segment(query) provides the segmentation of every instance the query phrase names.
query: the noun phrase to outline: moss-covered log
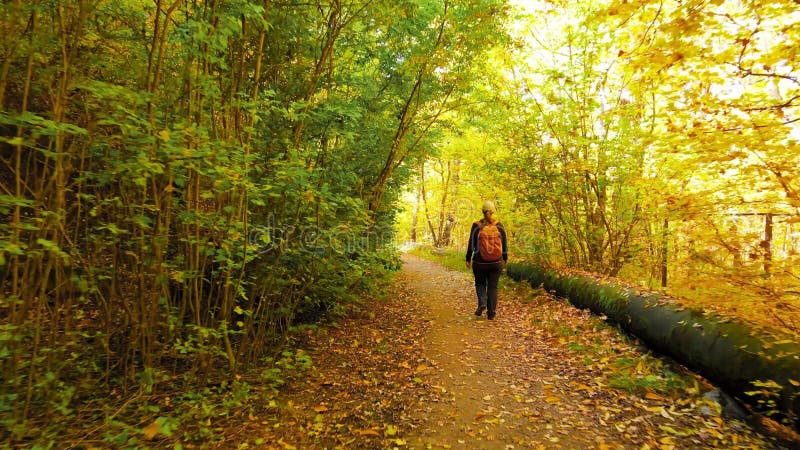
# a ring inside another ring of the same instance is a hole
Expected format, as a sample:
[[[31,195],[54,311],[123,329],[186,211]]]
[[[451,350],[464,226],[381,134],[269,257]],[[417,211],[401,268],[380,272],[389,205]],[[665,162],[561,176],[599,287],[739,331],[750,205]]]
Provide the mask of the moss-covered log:
[[[796,429],[800,427],[800,344],[794,336],[783,336],[770,330],[757,329],[745,323],[731,321],[720,317],[690,309],[678,304],[671,298],[588,275],[562,272],[532,264],[508,264],[508,275],[517,281],[526,280],[534,287],[541,287],[558,296],[567,298],[574,305],[606,316],[639,338],[651,348],[668,355],[722,387],[756,412],[764,414],[777,414],[791,423]]]

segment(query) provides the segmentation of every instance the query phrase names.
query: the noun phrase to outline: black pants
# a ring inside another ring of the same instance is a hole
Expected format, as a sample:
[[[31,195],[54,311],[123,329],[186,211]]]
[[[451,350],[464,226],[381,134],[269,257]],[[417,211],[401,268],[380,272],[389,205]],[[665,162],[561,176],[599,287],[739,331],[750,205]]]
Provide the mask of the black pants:
[[[503,268],[501,262],[493,263],[480,263],[474,262],[472,265],[473,272],[475,279],[475,284],[478,300],[478,307],[487,307],[487,316],[491,318],[495,316],[497,301],[497,292],[498,282]]]

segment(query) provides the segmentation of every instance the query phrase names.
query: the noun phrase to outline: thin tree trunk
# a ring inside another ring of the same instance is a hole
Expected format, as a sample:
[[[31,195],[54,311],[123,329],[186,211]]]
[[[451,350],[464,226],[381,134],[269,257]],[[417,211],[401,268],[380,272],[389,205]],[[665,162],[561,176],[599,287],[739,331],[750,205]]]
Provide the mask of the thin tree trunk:
[[[764,238],[761,244],[763,251],[763,257],[764,261],[763,265],[764,271],[767,277],[771,276],[772,256],[773,225],[773,214],[769,213],[765,213]]]
[[[438,247],[438,237],[436,231],[430,218],[429,209],[427,199],[427,195],[425,185],[425,165],[423,160],[420,170],[421,175],[420,190],[423,203],[423,207],[425,214],[425,219],[432,237],[433,241],[435,247]]]
[[[415,201],[413,209],[411,226],[410,233],[410,240],[413,244],[417,242],[417,232],[418,220],[420,204],[420,197],[421,195],[420,190],[418,187],[415,197]]]
[[[427,59],[422,65],[419,71],[414,85],[401,111],[399,122],[388,153],[386,161],[372,188],[369,206],[369,211],[374,215],[378,212],[384,192],[385,184],[396,168],[396,161],[401,160],[406,156],[402,153],[406,135],[411,126],[417,111],[420,106],[421,88],[428,69]],[[432,56],[440,46],[443,38],[449,5],[449,1],[445,1],[441,24],[439,28],[436,42],[430,52]]]
[[[307,84],[305,93],[302,98],[304,104],[301,115],[307,113],[310,108],[309,103],[312,97],[316,91],[321,77],[328,61],[333,58],[333,54],[335,43],[344,25],[340,20],[342,6],[339,0],[333,0],[332,10],[328,18],[325,39],[320,57],[316,62],[314,69]],[[305,124],[305,119],[299,119],[295,124],[293,131],[293,149],[298,148],[302,139],[302,135]]]
[[[663,222],[661,250],[660,270],[661,276],[661,287],[667,287],[668,283],[668,254],[669,220],[665,218]]]

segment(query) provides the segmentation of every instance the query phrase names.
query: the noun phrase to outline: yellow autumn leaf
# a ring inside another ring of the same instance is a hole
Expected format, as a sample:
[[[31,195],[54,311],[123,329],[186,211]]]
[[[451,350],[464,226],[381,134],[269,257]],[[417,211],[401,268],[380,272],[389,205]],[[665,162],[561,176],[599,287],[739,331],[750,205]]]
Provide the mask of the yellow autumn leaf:
[[[283,441],[283,438],[280,438],[277,443],[281,445],[285,450],[295,450],[298,448],[297,447],[287,443]]]
[[[377,430],[373,429],[365,429],[363,430],[356,430],[356,433],[360,435],[361,436],[379,436],[380,434]]]
[[[156,420],[155,420],[142,430],[142,432],[146,439],[150,440],[154,438],[160,431],[160,426]]]
[[[647,392],[645,395],[645,398],[652,400],[665,400],[665,398],[655,393],[651,392]]]

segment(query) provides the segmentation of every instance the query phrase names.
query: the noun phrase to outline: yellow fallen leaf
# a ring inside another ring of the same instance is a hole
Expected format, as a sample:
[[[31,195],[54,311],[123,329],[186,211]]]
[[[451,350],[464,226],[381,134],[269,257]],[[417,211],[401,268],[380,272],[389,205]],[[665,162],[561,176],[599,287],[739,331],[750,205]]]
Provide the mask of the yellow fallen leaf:
[[[645,394],[645,398],[653,400],[664,400],[664,397],[661,396],[652,392],[648,392]]]
[[[547,396],[549,397],[545,397],[545,401],[552,404],[557,404],[561,402],[561,400],[557,397],[551,396]]]
[[[142,430],[142,432],[146,438],[146,439],[150,440],[154,438],[160,431],[160,427],[156,419],[153,422]]]
[[[361,436],[379,436],[380,434],[377,430],[373,429],[365,429],[363,430],[356,430],[356,433],[360,435]]]
[[[659,428],[662,430],[675,435],[678,435],[679,433],[678,431],[670,427],[665,425],[661,425]]]
[[[297,447],[287,443],[283,441],[282,437],[281,439],[279,439],[277,443],[281,445],[284,449],[289,450],[295,450],[298,448]]]
[[[314,411],[319,413],[322,412],[328,411],[328,409],[326,406],[322,405],[317,405],[312,408]]]

